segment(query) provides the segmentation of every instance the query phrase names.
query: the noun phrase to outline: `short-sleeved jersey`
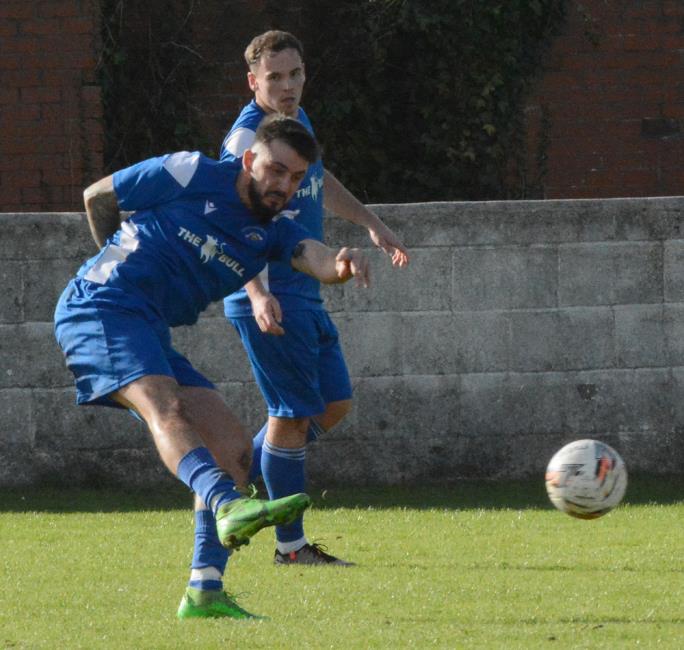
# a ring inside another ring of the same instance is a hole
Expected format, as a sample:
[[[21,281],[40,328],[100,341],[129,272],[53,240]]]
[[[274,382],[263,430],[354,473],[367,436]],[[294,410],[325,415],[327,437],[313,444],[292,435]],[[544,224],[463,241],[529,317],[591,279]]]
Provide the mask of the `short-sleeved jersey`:
[[[287,266],[297,242],[312,237],[307,231],[289,219],[278,216],[271,221],[259,221],[241,201],[235,187],[241,166],[234,162],[217,162],[198,153],[180,152],[147,160],[115,173],[113,179],[120,209],[134,212],[97,255],[86,262],[77,274],[88,282],[88,299],[112,303],[123,309],[150,310],[150,314],[172,326],[193,324],[208,304],[236,291],[261,271],[267,261],[276,260]]]
[[[323,309],[319,282],[310,276],[296,271],[290,265],[275,261],[269,263],[260,277],[267,289],[277,297],[283,309]],[[294,197],[283,212],[307,229],[316,240],[323,241],[323,193],[324,171],[321,159],[309,166],[307,173]],[[242,111],[223,141],[221,152],[221,160],[233,161],[241,157],[243,152],[252,145],[258,125],[266,115],[253,99]],[[226,298],[224,303],[226,317],[248,316],[252,314],[251,305],[244,289]],[[300,108],[297,118],[313,135],[313,128],[304,110]]]

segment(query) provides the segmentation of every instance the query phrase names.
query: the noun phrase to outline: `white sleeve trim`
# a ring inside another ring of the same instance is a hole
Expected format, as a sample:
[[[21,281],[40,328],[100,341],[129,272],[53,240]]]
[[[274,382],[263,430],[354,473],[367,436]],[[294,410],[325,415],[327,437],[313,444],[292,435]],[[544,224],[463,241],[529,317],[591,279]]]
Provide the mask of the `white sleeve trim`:
[[[166,159],[163,166],[180,185],[184,188],[188,186],[197,169],[199,162],[199,152],[188,152],[185,151],[172,154]]]
[[[241,127],[232,132],[226,140],[224,148],[227,152],[236,157],[241,157],[245,150],[251,147],[255,139],[255,131]]]
[[[103,252],[100,257],[84,276],[84,279],[100,284],[106,284],[112,273],[121,262],[125,261],[129,254],[138,249],[139,243],[137,236],[138,229],[134,224],[128,221],[124,221],[121,225],[121,233],[118,245],[110,243]]]

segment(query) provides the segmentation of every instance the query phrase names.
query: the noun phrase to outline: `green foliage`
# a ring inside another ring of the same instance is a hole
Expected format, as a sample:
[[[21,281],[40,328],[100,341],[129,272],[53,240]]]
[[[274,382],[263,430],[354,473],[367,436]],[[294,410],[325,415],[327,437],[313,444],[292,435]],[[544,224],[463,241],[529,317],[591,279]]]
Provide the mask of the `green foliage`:
[[[522,145],[520,106],[523,93],[537,70],[547,41],[563,18],[563,0],[518,0],[506,2],[482,2],[478,0],[369,0],[347,4],[329,0],[317,3],[309,18],[320,26],[308,47],[309,82],[305,104],[328,154],[325,163],[340,175],[350,188],[366,200],[378,202],[500,198],[516,193],[516,189],[507,187],[507,163]]]
[[[105,164],[109,172],[136,162],[143,158],[171,151],[200,148],[204,143],[191,99],[194,80],[201,71],[204,62],[193,46],[192,19],[194,0],[153,0],[141,3],[124,0],[102,0],[102,52],[98,70],[103,96],[105,123]]]
[[[242,75],[242,62],[236,55],[254,34],[269,28],[287,29],[299,36],[305,44],[308,82],[303,101],[326,152],[326,163],[362,200],[376,202],[503,198],[535,195],[524,169],[526,155],[520,103],[551,37],[563,19],[564,0],[349,0],[322,0],[312,3],[266,0],[259,9],[213,0],[151,0],[142,4],[128,0],[102,0],[103,46],[100,74],[104,95],[106,130],[105,160],[109,171],[165,151],[196,148],[214,154],[224,135],[198,118],[208,97],[196,92],[198,84],[220,90],[227,81],[216,74],[229,62],[235,62]],[[542,132],[538,151],[532,152],[543,177],[546,140]],[[227,103],[222,129],[234,118]],[[542,185],[539,176],[531,182]]]

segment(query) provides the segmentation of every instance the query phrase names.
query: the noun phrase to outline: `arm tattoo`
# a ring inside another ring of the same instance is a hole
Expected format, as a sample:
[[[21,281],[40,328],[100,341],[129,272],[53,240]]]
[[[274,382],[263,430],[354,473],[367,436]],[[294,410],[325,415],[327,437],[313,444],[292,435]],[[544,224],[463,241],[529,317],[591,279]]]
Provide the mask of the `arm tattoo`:
[[[114,234],[120,227],[121,219],[116,195],[113,192],[109,193],[102,193],[92,198],[87,207],[87,212],[88,220],[92,235],[99,247],[102,247],[107,238]]]
[[[85,189],[83,194],[84,204],[90,231],[97,245],[101,248],[108,237],[115,233],[119,229],[121,220],[117,198],[114,188],[113,178],[111,175],[97,181]]]
[[[299,242],[295,247],[293,250],[292,257],[294,259],[298,258],[303,256],[305,249],[305,245],[303,242]]]

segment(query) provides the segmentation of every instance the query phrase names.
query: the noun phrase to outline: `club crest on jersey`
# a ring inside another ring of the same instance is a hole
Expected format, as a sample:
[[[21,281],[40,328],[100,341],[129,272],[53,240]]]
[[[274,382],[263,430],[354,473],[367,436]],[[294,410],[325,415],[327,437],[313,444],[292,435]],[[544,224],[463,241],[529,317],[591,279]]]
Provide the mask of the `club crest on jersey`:
[[[247,227],[242,229],[241,233],[242,232],[245,239],[252,242],[260,242],[264,241],[266,233],[263,229],[255,227]]]
[[[199,249],[200,259],[202,263],[206,264],[216,260],[223,264],[234,272],[240,277],[244,276],[245,269],[238,261],[226,254],[223,250],[224,242],[221,242],[211,235],[206,235],[206,240],[183,227],[180,227],[177,235],[185,241]]]

